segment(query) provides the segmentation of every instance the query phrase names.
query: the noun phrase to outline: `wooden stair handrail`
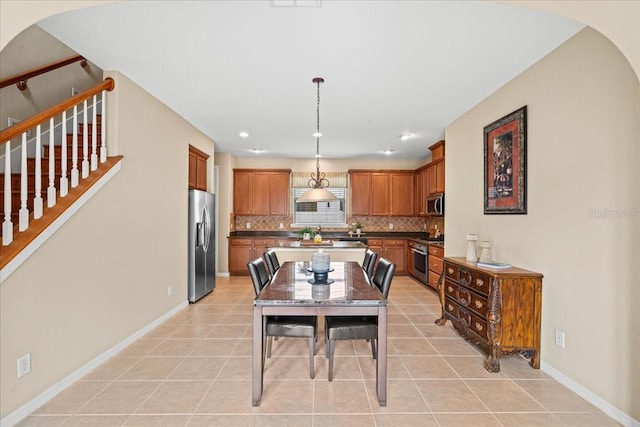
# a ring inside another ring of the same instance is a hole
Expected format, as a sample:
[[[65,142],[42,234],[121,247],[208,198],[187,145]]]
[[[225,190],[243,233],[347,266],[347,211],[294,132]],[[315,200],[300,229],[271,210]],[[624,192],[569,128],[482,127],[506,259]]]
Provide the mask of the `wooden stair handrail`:
[[[0,143],[4,143],[20,135],[24,132],[65,111],[96,94],[100,93],[104,90],[111,91],[115,88],[115,82],[111,77],[107,77],[104,81],[97,85],[72,97],[61,103],[47,109],[29,118],[19,122],[1,131],[0,132]]]
[[[27,80],[31,78],[70,64],[76,62],[80,61],[83,68],[87,66],[87,61],[82,55],[77,55],[68,58],[35,68],[14,76],[12,76],[0,81],[0,89],[15,83],[20,90],[25,90],[27,87]]]

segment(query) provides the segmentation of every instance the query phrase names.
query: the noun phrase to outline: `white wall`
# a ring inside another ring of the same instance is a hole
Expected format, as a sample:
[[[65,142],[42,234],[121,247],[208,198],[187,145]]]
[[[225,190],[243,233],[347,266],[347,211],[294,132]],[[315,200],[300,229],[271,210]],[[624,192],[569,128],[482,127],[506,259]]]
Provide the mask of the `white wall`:
[[[122,75],[108,72],[116,81],[115,91],[107,93],[108,137],[113,144],[111,153],[124,155],[122,170],[31,257],[0,286],[0,385],[1,417],[5,416],[49,387],[186,300],[188,147],[189,143],[213,156],[213,142],[175,113]],[[32,355],[32,372],[18,380],[16,374],[16,359],[28,352]],[[173,296],[167,297],[168,285],[174,286]]]
[[[640,167],[640,84],[629,64],[617,48],[596,31],[587,28],[500,89],[447,127],[446,185],[447,189],[446,256],[464,256],[466,252],[466,233],[477,233],[480,240],[492,240],[495,259],[543,273],[542,342],[542,361],[636,419],[640,419],[640,325],[638,308],[640,267]],[[528,215],[483,215],[483,126],[523,106],[528,107]],[[630,209],[629,217],[594,219],[594,211]],[[566,332],[566,346],[564,350],[554,344],[554,328]]]

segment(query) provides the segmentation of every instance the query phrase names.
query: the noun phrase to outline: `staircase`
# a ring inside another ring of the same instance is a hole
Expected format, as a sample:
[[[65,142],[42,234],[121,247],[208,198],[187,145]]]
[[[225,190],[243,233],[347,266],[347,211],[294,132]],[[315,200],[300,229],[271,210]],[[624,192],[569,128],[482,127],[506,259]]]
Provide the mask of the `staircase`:
[[[11,205],[13,208],[11,215],[11,219],[14,224],[18,224],[18,210],[21,206],[21,191],[20,187],[21,179],[21,172],[13,172],[11,175]],[[27,207],[30,212],[34,212],[34,204],[36,180],[36,163],[37,159],[34,157],[27,157],[27,177],[28,181],[27,190]],[[43,144],[43,154],[41,160],[41,196],[45,201],[44,205],[45,213],[47,207],[46,196],[50,178],[48,169],[51,155],[48,145]],[[54,151],[53,155],[54,163],[54,186],[59,187],[60,182],[62,175],[62,145],[54,145]],[[71,153],[73,153],[73,133],[67,133],[66,138],[66,175],[68,176],[72,166],[72,162]],[[83,159],[82,145],[84,128],[83,124],[78,124],[77,134],[78,146],[78,165]],[[4,174],[0,174],[0,213],[4,213],[4,182],[5,178]],[[101,115],[96,115],[97,121],[97,145],[100,146],[102,141],[101,132]],[[89,123],[87,129],[91,130],[93,124]],[[89,147],[89,157],[91,147]]]
[[[107,157],[106,139],[102,124],[105,109],[106,93],[114,88],[113,79],[107,79],[102,83],[24,121],[0,131],[0,142],[3,146],[0,155],[5,171],[0,174],[0,221],[2,225],[2,245],[0,249],[0,283],[13,271],[88,200],[91,196],[119,170],[122,156]],[[27,150],[27,132],[34,134],[34,149]],[[101,115],[97,112],[99,103],[103,109]],[[41,128],[48,126],[48,130],[41,132]],[[102,101],[97,101],[100,93]],[[24,199],[27,206],[21,205]],[[35,151],[35,155],[26,154]]]

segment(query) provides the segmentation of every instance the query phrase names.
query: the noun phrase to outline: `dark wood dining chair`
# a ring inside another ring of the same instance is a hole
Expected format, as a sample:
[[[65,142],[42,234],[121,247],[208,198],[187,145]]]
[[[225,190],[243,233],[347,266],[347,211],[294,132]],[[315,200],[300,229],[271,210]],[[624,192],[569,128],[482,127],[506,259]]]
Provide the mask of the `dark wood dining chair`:
[[[266,262],[271,277],[273,277],[280,267],[280,264],[278,260],[276,252],[274,249],[269,250],[263,254],[263,256]]]
[[[353,340],[362,339],[369,340],[371,344],[373,358],[377,359],[376,342],[378,335],[378,316],[325,316],[325,330],[326,354],[329,359],[328,380],[332,382],[333,376],[333,364],[335,345],[335,340]],[[386,299],[388,295],[391,283],[396,269],[396,265],[384,258],[380,258],[374,275],[371,280],[373,285],[377,287]]]
[[[373,275],[374,269],[378,255],[378,254],[370,249],[365,250],[365,256],[362,265],[363,270],[367,273],[368,278],[371,279]]]
[[[317,327],[317,316],[266,316],[263,325],[263,338],[266,337],[268,342],[267,344],[266,357],[271,358],[271,349],[273,337],[284,337],[309,338],[310,379],[313,379],[315,375],[314,362],[314,357],[316,353]],[[263,288],[269,285],[271,280],[263,258],[257,258],[247,264],[254,288],[257,297]],[[264,367],[265,351],[263,345],[263,365]]]

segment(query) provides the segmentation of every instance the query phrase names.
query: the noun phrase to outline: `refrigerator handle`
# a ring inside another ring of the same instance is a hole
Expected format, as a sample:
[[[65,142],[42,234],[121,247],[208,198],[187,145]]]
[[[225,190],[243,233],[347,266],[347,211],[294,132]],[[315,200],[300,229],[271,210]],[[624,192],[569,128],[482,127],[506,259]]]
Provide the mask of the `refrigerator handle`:
[[[205,253],[206,252],[208,251],[210,236],[211,227],[210,214],[206,206],[205,206],[203,210],[204,228],[204,234],[203,238],[204,242],[203,241]]]

